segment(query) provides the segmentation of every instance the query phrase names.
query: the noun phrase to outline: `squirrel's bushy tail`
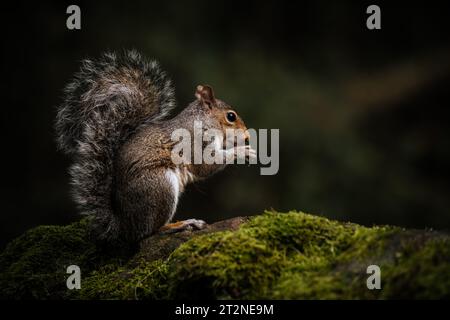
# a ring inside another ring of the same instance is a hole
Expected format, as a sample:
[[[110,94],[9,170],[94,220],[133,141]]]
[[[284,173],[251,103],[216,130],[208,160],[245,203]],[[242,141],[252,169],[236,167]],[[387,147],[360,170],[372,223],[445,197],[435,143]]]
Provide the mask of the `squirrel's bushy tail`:
[[[135,51],[127,51],[121,54],[106,53],[98,60],[84,60],[80,70],[65,88],[65,102],[59,107],[55,124],[59,148],[73,157],[74,162],[70,170],[74,198],[83,214],[94,214],[99,238],[114,240],[119,231],[112,205],[112,198],[114,159],[121,144],[140,126],[166,117],[175,104],[174,93],[171,83],[155,61],[146,61]]]

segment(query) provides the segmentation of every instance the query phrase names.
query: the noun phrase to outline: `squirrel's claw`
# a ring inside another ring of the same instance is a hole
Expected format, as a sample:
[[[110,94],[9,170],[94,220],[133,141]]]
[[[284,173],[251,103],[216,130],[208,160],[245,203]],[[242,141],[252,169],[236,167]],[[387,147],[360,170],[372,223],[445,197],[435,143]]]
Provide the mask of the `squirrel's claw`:
[[[257,158],[257,154],[256,150],[250,147],[249,146],[248,153],[248,158],[251,159],[255,159]]]
[[[252,148],[248,145],[244,145],[246,146],[239,146],[234,148],[233,150],[235,159],[239,159],[242,158],[247,160],[250,159],[255,159],[257,156],[256,150]]]
[[[160,234],[169,234],[183,231],[188,230],[192,231],[193,230],[199,230],[203,229],[208,225],[205,221],[197,219],[186,219],[188,220],[179,221],[165,225],[159,229]]]

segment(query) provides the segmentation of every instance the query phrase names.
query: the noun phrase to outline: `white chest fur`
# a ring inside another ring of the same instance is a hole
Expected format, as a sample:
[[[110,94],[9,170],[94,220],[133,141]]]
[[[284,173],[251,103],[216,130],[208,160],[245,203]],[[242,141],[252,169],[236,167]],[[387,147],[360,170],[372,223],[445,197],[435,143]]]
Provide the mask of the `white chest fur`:
[[[174,202],[173,211],[171,214],[172,217],[175,213],[178,202],[178,198],[184,190],[184,187],[190,182],[194,181],[194,176],[185,168],[180,169],[179,167],[175,169],[167,169],[165,174],[166,178],[170,185],[172,189],[174,196]]]

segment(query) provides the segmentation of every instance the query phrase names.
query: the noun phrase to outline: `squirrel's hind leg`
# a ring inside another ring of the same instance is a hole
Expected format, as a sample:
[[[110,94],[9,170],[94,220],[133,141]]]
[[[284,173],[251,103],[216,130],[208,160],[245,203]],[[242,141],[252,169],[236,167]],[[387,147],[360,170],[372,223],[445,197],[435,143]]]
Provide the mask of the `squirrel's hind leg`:
[[[163,226],[159,229],[159,232],[163,234],[167,234],[184,231],[187,230],[199,230],[204,229],[207,225],[206,221],[195,219],[186,219],[188,220],[179,221],[172,223],[167,224]]]

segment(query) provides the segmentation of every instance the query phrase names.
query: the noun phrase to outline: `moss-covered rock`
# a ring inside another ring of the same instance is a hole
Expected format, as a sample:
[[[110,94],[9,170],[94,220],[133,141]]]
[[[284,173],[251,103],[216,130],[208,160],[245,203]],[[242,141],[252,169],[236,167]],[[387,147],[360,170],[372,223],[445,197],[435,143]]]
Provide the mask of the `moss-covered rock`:
[[[0,298],[75,299],[172,299],[176,298],[261,299],[381,299],[404,298],[450,298],[450,238],[447,234],[430,231],[406,230],[390,226],[370,228],[348,223],[343,223],[316,216],[295,212],[283,213],[267,212],[262,215],[249,218],[236,218],[216,223],[201,231],[187,231],[170,235],[155,235],[142,242],[140,249],[128,255],[118,255],[110,250],[101,249],[90,239],[87,219],[64,227],[39,227],[29,231],[8,245],[0,257]],[[80,266],[82,273],[82,290],[68,290],[66,286],[66,267],[73,264]],[[381,270],[381,290],[369,290],[366,285],[368,265],[378,265]]]

